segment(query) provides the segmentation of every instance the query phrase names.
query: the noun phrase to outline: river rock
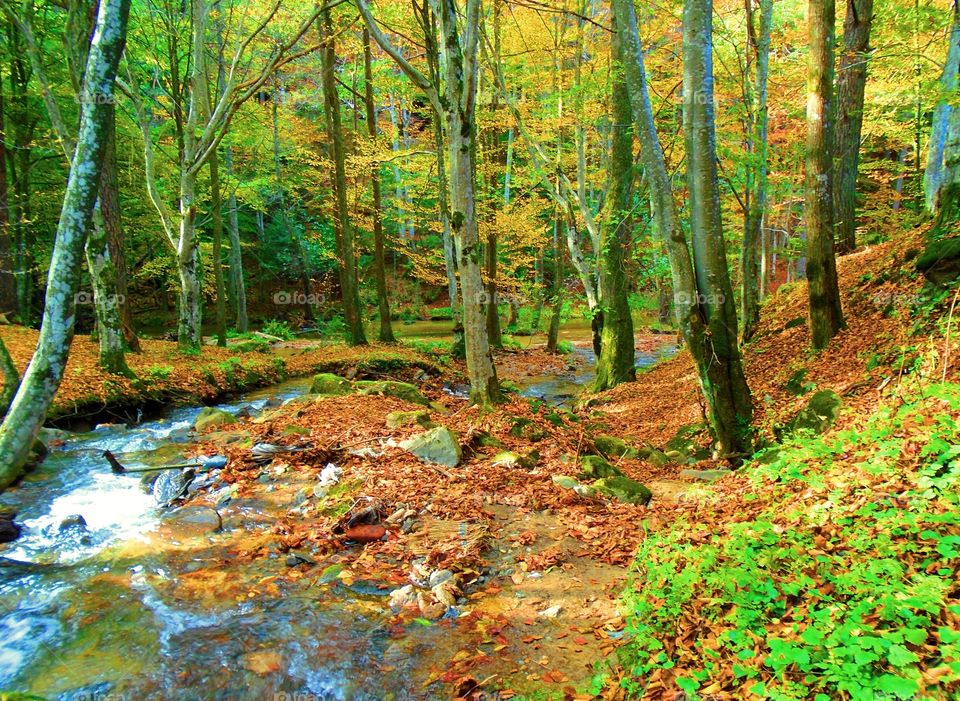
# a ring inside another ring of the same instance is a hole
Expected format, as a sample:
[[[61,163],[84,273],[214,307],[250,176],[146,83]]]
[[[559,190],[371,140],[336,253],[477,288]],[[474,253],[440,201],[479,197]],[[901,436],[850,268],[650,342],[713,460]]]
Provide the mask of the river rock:
[[[428,431],[415,435],[400,443],[400,447],[411,453],[424,462],[434,463],[449,467],[456,467],[460,462],[462,455],[458,435],[445,426],[439,426]]]
[[[21,527],[13,521],[14,514],[8,518],[0,517],[0,543],[7,543],[15,540],[21,535]]]
[[[398,411],[390,412],[386,417],[386,424],[388,428],[395,429],[406,426],[418,425],[429,428],[431,426],[430,415],[429,411],[418,410],[413,411]]]
[[[185,537],[198,536],[219,531],[222,527],[222,520],[219,513],[212,507],[196,504],[181,507],[167,512],[162,519],[164,523],[173,529],[178,537]]]
[[[66,517],[59,523],[58,530],[62,532],[73,529],[82,530],[86,530],[87,524],[83,516],[79,514],[74,514]]]
[[[163,471],[153,484],[152,492],[155,499],[160,506],[167,506],[185,494],[196,473],[192,468],[182,470],[169,470]]]
[[[430,401],[415,386],[408,383],[395,381],[356,381],[355,386],[362,395],[375,395],[395,397],[412,403],[430,407]]]
[[[417,592],[412,584],[408,584],[403,587],[394,590],[390,593],[389,600],[389,606],[394,613],[398,613],[403,609],[417,603]]]
[[[636,481],[623,476],[613,476],[596,480],[592,486],[601,494],[615,498],[624,503],[645,505],[649,502],[652,495],[648,488]]]
[[[623,473],[600,456],[584,455],[581,460],[582,477],[586,479],[596,479],[612,477],[624,477]]]
[[[314,375],[310,389],[310,393],[323,396],[340,396],[348,394],[353,390],[350,382],[344,378],[332,373],[320,373]]]
[[[348,540],[363,544],[375,542],[381,540],[386,534],[386,530],[382,525],[372,524],[363,524],[347,528],[343,535]]]
[[[229,412],[213,407],[205,407],[198,415],[194,423],[194,431],[201,432],[214,427],[236,423],[237,418]]]

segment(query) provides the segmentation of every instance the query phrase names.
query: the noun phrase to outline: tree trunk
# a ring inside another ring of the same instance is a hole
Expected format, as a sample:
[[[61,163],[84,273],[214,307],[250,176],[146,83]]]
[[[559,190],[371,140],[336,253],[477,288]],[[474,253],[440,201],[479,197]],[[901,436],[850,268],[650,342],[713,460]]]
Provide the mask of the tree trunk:
[[[652,106],[650,102],[635,10],[632,0],[613,0],[614,13],[624,53],[624,71],[636,129],[640,138],[642,158],[650,189],[657,231],[665,242],[674,284],[674,307],[679,327],[697,366],[701,387],[707,406],[707,416],[714,438],[714,453],[735,458],[749,451],[752,412],[735,342],[724,348],[715,348],[712,333],[727,317],[726,305],[733,306],[732,295],[713,299],[711,305],[700,304],[701,294],[685,238],[676,216],[671,183],[655,127]],[[690,134],[697,147],[696,162],[700,170],[710,167],[712,151],[703,152],[703,138],[713,145],[713,130],[705,131],[704,118],[707,105],[692,105],[699,100],[709,102],[712,113],[712,73],[710,69],[710,9],[695,5],[691,9],[690,28],[684,21],[685,41],[691,44],[692,64],[684,69],[685,82],[689,73],[700,96],[685,97],[684,116],[691,109],[700,116],[700,134]],[[708,190],[697,195],[703,206],[713,210],[702,215],[701,222],[712,223],[717,218],[715,195]],[[729,276],[710,269],[710,275],[699,273],[709,279],[714,292],[723,287],[721,278]],[[722,338],[736,338],[734,326],[722,330]],[[711,257],[716,258],[716,247],[701,241],[700,247],[706,245]],[[709,310],[718,312],[712,318],[705,316]],[[693,173],[699,169],[691,165]]]
[[[215,282],[215,328],[218,346],[226,347],[226,294],[222,261],[222,246],[223,230],[222,207],[219,172],[219,155],[215,149],[210,156],[208,165],[209,169],[211,199],[210,203],[211,211],[212,254]]]
[[[834,195],[836,232],[835,238],[840,254],[856,249],[856,188],[863,117],[864,95],[867,76],[867,64],[870,52],[869,43],[873,11],[873,0],[848,0],[844,25],[844,51],[840,58],[837,85],[836,162],[837,174]]]
[[[227,206],[228,212],[227,230],[230,247],[228,257],[229,262],[228,293],[232,303],[236,328],[239,333],[246,333],[249,328],[246,294],[238,218],[238,206],[235,191],[231,188]],[[233,160],[231,147],[227,146],[225,150],[225,163],[228,179],[232,178],[233,172]]]
[[[13,240],[9,214],[9,192],[7,174],[6,121],[6,115],[2,71],[0,69],[0,314],[12,310],[16,310],[16,284],[13,272]]]
[[[742,281],[741,296],[742,338],[743,342],[749,341],[755,332],[760,316],[760,302],[763,292],[760,260],[762,247],[763,227],[766,206],[768,163],[768,88],[770,40],[773,12],[773,0],[760,0],[760,25],[755,47],[756,55],[755,91],[750,117],[748,150],[753,159],[748,165],[746,196],[747,206],[744,217],[744,232],[741,255],[741,269]],[[753,35],[751,10],[748,14],[748,62]],[[753,0],[746,0],[747,8],[751,9]]]
[[[49,270],[43,320],[36,350],[0,429],[0,489],[4,489],[19,477],[63,375],[74,330],[76,296],[79,286],[84,247],[99,189],[101,164],[107,137],[108,106],[113,104],[113,85],[124,44],[130,0],[102,0],[85,72],[80,126]]]
[[[385,271],[384,236],[382,217],[381,183],[380,178],[380,163],[374,163],[371,167],[372,207],[374,243],[374,270],[376,283],[379,317],[379,341],[386,343],[395,343],[396,339],[392,331],[391,316]],[[363,29],[365,96],[365,113],[369,137],[375,143],[378,137],[378,126],[373,94],[372,60],[370,39],[368,30]]]
[[[563,277],[563,250],[559,241],[559,228],[562,224],[559,216],[555,219],[553,231],[555,271],[551,299],[551,315],[547,333],[546,352],[553,354],[558,353],[559,335],[564,299],[562,283]]]
[[[738,343],[736,308],[726,260],[717,169],[712,54],[712,0],[685,0],[683,22],[684,78],[683,84],[684,106],[683,114],[693,258],[701,313],[706,319],[711,371],[708,391],[715,393],[714,412],[716,423],[724,428],[717,434],[731,436],[717,450],[721,453],[745,454],[749,451],[752,404],[742,366]]]
[[[118,281],[118,267],[114,263],[112,243],[122,242],[116,173],[115,108],[113,104],[105,106],[107,122],[98,199],[93,215],[93,226],[86,244],[85,253],[93,289],[99,349],[99,366],[107,372],[131,377],[135,376],[125,361],[125,336],[121,307],[126,301],[124,293],[120,292]]]
[[[808,126],[806,168],[806,211],[807,256],[806,275],[808,282],[809,305],[812,345],[817,350],[824,348],[844,325],[837,277],[834,245],[833,174],[834,130],[834,76],[835,0],[810,0],[808,21],[810,42],[807,117]]]
[[[631,108],[622,73],[617,70],[612,85],[612,131],[608,170],[608,183],[598,256],[600,260],[600,294],[602,305],[601,351],[597,361],[594,391],[602,391],[635,379],[635,344],[633,324],[627,297],[627,283],[625,260],[630,242],[632,227],[631,207],[633,177],[633,133],[631,121]],[[622,65],[623,59],[618,36],[613,34],[611,55],[613,64]]]
[[[279,86],[277,86],[272,105],[273,149],[277,194],[282,223],[285,231],[293,247],[295,256],[298,262],[305,320],[310,321],[314,319],[311,291],[308,258],[299,233],[291,225],[287,208],[281,168],[279,126],[278,107],[281,95]]]
[[[0,395],[0,416],[5,414],[18,390],[20,383],[20,375],[2,339],[0,339],[0,372],[2,372],[3,386]]]
[[[960,205],[957,201],[960,196],[960,106],[953,104],[953,98],[960,84],[960,8],[958,0],[953,1],[953,22],[950,35],[947,56],[940,82],[940,96],[933,115],[927,166],[924,177],[924,187],[927,209],[937,217],[934,230],[945,233],[960,216]]]
[[[353,345],[363,345],[367,343],[363,327],[357,277],[357,263],[354,251],[354,231],[348,207],[345,167],[345,152],[341,123],[340,104],[335,81],[335,49],[334,36],[329,10],[323,13],[320,22],[323,46],[321,50],[327,131],[334,168],[334,190],[336,202],[336,216],[339,223],[339,248],[341,293],[349,343]]]

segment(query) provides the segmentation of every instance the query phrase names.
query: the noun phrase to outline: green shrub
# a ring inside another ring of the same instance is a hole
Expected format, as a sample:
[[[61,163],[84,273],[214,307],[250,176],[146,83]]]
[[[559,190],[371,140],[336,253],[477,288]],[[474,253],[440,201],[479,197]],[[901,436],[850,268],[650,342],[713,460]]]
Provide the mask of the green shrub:
[[[293,340],[295,337],[295,333],[287,321],[272,319],[265,322],[262,327],[262,332],[266,334],[286,340]]]
[[[153,365],[146,369],[144,378],[157,381],[164,381],[169,380],[174,370],[174,366],[164,365]]]

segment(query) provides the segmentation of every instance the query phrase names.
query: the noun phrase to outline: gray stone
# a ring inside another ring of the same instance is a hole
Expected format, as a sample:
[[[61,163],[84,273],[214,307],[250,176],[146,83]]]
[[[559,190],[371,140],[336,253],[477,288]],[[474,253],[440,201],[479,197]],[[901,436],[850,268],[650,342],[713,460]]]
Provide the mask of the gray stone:
[[[462,454],[457,434],[445,427],[439,426],[428,431],[413,436],[407,440],[400,443],[400,446],[424,462],[434,463],[449,467],[456,467],[460,462]]]

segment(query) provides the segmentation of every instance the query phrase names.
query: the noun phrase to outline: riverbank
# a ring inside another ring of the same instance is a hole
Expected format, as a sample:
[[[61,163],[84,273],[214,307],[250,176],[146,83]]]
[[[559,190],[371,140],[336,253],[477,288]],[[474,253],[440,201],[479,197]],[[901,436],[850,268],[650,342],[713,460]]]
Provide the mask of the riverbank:
[[[127,354],[127,363],[137,377],[133,379],[104,372],[97,366],[98,346],[87,336],[79,335],[74,338],[64,376],[48,416],[48,421],[56,425],[77,426],[88,423],[137,420],[170,405],[187,404],[213,404],[253,389],[274,385],[286,379],[308,376],[318,372],[330,372],[376,376],[388,372],[401,376],[411,375],[420,370],[439,376],[441,369],[433,359],[404,345],[372,345],[353,348],[342,344],[314,341],[287,341],[276,343],[239,344],[224,348],[205,344],[197,354],[181,352],[174,341],[142,340],[142,352]],[[35,349],[38,331],[8,324],[0,327],[0,335],[22,375]]]

